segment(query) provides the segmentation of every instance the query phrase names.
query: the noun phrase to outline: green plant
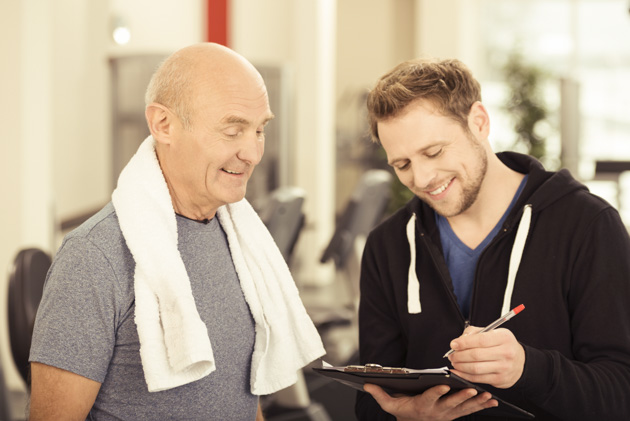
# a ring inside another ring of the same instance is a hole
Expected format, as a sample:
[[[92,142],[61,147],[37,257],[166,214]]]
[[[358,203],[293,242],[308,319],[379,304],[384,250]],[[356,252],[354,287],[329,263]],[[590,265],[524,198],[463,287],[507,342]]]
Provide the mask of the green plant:
[[[526,148],[528,154],[538,159],[542,159],[546,154],[545,139],[536,132],[537,125],[547,119],[549,113],[545,103],[542,91],[542,84],[547,76],[543,70],[524,61],[522,55],[518,52],[512,52],[508,58],[503,70],[505,78],[509,91],[509,97],[505,107],[514,122],[514,128],[517,136],[515,146],[521,145]]]

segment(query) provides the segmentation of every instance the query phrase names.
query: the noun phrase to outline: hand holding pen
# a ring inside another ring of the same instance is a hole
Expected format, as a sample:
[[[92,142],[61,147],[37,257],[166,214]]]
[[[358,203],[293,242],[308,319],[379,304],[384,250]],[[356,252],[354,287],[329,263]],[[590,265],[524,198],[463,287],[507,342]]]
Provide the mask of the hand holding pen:
[[[522,304],[521,304],[492,323],[484,328],[472,334],[475,334],[487,332],[495,329],[503,324],[522,311],[526,307]],[[445,358],[452,354],[455,350],[451,349],[444,354],[443,358]]]

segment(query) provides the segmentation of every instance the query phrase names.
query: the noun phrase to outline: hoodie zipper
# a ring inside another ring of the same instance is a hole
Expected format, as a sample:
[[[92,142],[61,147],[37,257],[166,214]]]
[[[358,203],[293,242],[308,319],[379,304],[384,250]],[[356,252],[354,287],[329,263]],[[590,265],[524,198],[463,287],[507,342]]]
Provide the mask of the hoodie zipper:
[[[477,281],[480,275],[480,271],[481,263],[490,248],[503,239],[507,234],[509,230],[504,224],[503,228],[492,240],[481,253],[477,262],[477,265],[475,269],[475,277],[473,281],[473,289],[471,297],[470,310],[469,318],[466,322],[465,328],[469,326],[473,317],[474,311],[477,306],[475,304],[475,299],[478,294],[476,290],[480,287]]]
[[[506,225],[505,222],[502,228],[486,247],[482,252],[478,259],[477,264],[475,271],[475,277],[473,281],[473,290],[471,298],[469,319],[473,320],[474,311],[477,306],[475,304],[475,299],[478,294],[477,291],[479,287],[477,280],[480,275],[480,270],[481,264],[485,256],[489,251],[489,249],[493,248],[496,244],[503,240],[513,229],[514,225]]]

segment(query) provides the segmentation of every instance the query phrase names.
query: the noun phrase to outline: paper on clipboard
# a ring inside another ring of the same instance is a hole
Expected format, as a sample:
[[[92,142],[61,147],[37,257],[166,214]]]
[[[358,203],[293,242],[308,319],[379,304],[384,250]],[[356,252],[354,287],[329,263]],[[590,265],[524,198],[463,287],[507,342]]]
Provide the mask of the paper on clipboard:
[[[344,366],[333,366],[323,361],[321,368],[313,368],[316,372],[333,379],[357,390],[363,390],[363,384],[368,383],[377,384],[390,393],[418,394],[431,387],[441,384],[451,385],[452,391],[475,386],[460,383],[459,379],[452,381],[452,375],[447,367],[424,369],[415,369],[382,367],[376,364],[367,364],[363,366],[354,365]]]
[[[396,368],[383,367],[379,365],[375,364],[368,364],[365,366],[352,366],[354,365],[346,366],[334,366],[322,360],[322,368],[330,370],[343,371],[348,372],[352,370],[352,368],[356,368],[357,370],[364,371],[366,367],[368,368],[372,367],[376,370],[371,372],[382,372],[390,374],[394,374],[397,373],[397,370],[404,370],[408,374],[449,374],[449,369],[445,366],[440,368],[422,369]]]

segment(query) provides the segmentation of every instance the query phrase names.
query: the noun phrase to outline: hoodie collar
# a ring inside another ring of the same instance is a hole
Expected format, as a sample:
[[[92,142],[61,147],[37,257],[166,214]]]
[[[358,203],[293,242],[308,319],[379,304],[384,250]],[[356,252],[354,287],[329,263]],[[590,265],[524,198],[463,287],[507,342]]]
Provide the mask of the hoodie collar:
[[[518,224],[516,235],[511,254],[508,272],[508,279],[503,301],[501,314],[505,314],[511,307],[511,299],[516,277],[525,248],[532,221],[532,214],[548,206],[571,192],[587,188],[572,177],[568,170],[553,172],[546,171],[540,162],[529,156],[511,152],[504,152],[497,155],[505,165],[514,170],[528,175],[527,183],[504,225],[506,228]],[[418,198],[414,197],[406,206],[409,216],[406,227],[406,232],[411,256],[408,274],[408,313],[413,314],[421,313],[420,290],[420,281],[417,276],[416,263],[416,234],[418,225],[439,244],[439,234],[432,209]]]

